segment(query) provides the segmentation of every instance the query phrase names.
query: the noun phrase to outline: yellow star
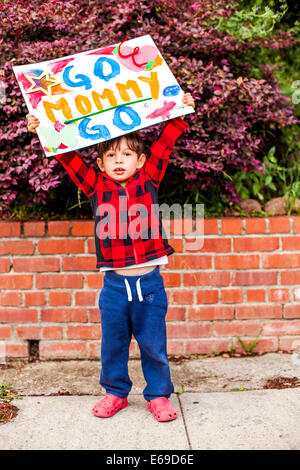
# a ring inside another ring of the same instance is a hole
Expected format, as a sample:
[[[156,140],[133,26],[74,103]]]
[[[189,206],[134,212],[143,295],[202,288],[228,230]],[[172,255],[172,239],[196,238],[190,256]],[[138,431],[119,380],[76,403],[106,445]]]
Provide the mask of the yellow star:
[[[30,82],[32,84],[30,88],[25,92],[26,94],[33,93],[39,91],[43,91],[46,95],[50,97],[52,96],[52,92],[51,87],[55,86],[61,83],[63,82],[61,82],[49,77],[49,73],[46,69],[40,76],[36,78],[26,74],[24,74],[26,77]]]

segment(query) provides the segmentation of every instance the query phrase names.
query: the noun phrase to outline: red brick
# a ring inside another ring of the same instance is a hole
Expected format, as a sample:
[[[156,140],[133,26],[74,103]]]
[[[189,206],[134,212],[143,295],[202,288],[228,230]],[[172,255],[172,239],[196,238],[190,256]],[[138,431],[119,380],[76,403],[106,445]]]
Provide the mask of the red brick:
[[[233,321],[227,322],[214,322],[213,327],[213,334],[216,336],[229,336],[231,337],[236,335],[241,336],[241,335],[245,336],[249,336],[258,335],[260,331],[260,325],[258,322],[254,322],[240,321],[241,322]]]
[[[210,272],[199,272],[183,273],[183,284],[185,287],[192,286],[224,286],[229,285],[230,281],[230,272],[218,272],[212,271]]]
[[[260,218],[250,217],[252,218],[247,218],[245,221],[245,231],[247,234],[250,233],[266,233],[267,229],[267,225],[266,220],[265,218]]]
[[[96,293],[94,292],[88,292],[84,291],[82,292],[76,292],[75,295],[75,304],[81,306],[93,306],[95,305],[96,297]]]
[[[0,338],[1,340],[5,339],[9,339],[11,337],[12,333],[11,331],[11,327],[7,326],[1,326],[0,324]]]
[[[281,283],[282,285],[287,284],[300,284],[300,269],[299,271],[295,271],[295,270],[293,271],[281,271],[280,275],[281,277]]]
[[[94,235],[94,222],[92,221],[73,221],[72,224],[72,230],[71,232],[73,236],[90,236]]]
[[[49,295],[49,305],[52,306],[56,306],[71,305],[71,296],[70,292],[50,292]]]
[[[76,342],[70,341],[42,341],[40,345],[40,358],[44,359],[51,358],[68,358],[66,359],[73,358],[86,358],[86,348],[87,346],[85,341]]]
[[[24,222],[24,236],[33,237],[39,237],[44,236],[45,232],[45,222],[35,221],[33,222]]]
[[[179,273],[174,273],[163,271],[162,270],[161,274],[164,280],[164,283],[166,287],[180,286],[181,284],[181,274]]]
[[[86,286],[84,287],[90,288],[94,288],[99,289],[103,287],[104,274],[96,273],[98,274],[87,274],[86,277]]]
[[[38,320],[38,311],[34,309],[22,308],[7,308],[5,309],[0,309],[0,322],[7,323],[11,323],[32,322],[37,322]]]
[[[291,337],[280,337],[279,340],[280,350],[285,351],[290,351],[288,352],[296,351],[300,351],[300,336],[293,336],[295,337],[289,336]]]
[[[207,306],[189,307],[187,312],[187,316],[189,321],[205,320],[230,319],[234,319],[234,306],[229,306],[217,305],[215,306]]]
[[[99,359],[101,354],[101,345],[100,341],[92,341],[87,344],[88,349],[88,357],[91,358],[95,359]]]
[[[265,302],[266,298],[266,291],[263,289],[248,289],[247,292],[247,301],[250,302]]]
[[[197,304],[217,303],[218,301],[219,295],[218,290],[212,290],[214,289],[206,290],[208,289],[197,290]]]
[[[185,308],[183,307],[177,307],[169,306],[166,318],[166,321],[184,321],[185,319]]]
[[[41,320],[47,322],[87,322],[87,313],[86,309],[74,308],[48,308],[42,310],[41,315]]]
[[[217,234],[219,233],[218,226],[218,219],[212,218],[204,218],[204,219],[197,217],[196,220],[196,229],[198,233],[211,234]],[[203,223],[204,225],[204,231],[203,228]]]
[[[167,324],[167,334],[168,338],[196,338],[210,335],[210,323],[198,323],[194,324],[188,323],[182,323],[180,324]]]
[[[25,305],[28,306],[37,305],[35,306],[45,305],[46,301],[45,293],[41,292],[27,292],[29,293],[25,293]]]
[[[0,275],[0,285],[2,289],[28,289],[32,288],[32,284],[33,276],[31,275],[17,275],[8,274],[4,275]]]
[[[232,285],[268,285],[277,284],[277,272],[273,271],[268,272],[264,271],[258,272],[248,271],[250,272],[233,272],[232,281]]]
[[[269,294],[269,301],[272,302],[288,302],[290,296],[289,289],[281,288],[273,288],[275,289],[270,289]]]
[[[210,354],[214,352],[215,349],[218,352],[229,351],[231,346],[231,339],[212,339],[202,338],[195,340],[190,340],[186,342],[186,354]]]
[[[199,268],[206,269],[210,269],[212,266],[212,256],[200,255],[202,256],[196,255],[174,255],[169,258],[168,269],[195,269]]]
[[[40,326],[21,326],[16,328],[17,337],[19,338],[28,339],[40,339],[41,337],[42,327]]]
[[[169,238],[168,240],[169,244],[173,247],[176,253],[184,251],[183,250],[183,240],[182,238],[178,239],[174,238]]]
[[[16,237],[20,236],[21,230],[21,226],[20,222],[0,222],[0,237]]]
[[[283,305],[284,312],[283,315],[286,318],[299,318],[300,316],[300,303],[296,304],[287,304]]]
[[[51,236],[62,236],[69,235],[69,231],[70,225],[69,221],[49,221],[48,224],[48,235]]]
[[[170,234],[179,234],[177,235],[183,234],[187,234],[194,231],[194,226],[195,224],[193,219],[190,219],[182,217],[183,218],[171,219],[170,222]]]
[[[42,329],[42,338],[49,339],[61,339],[63,336],[63,332],[62,327],[58,326],[47,326]]]
[[[21,305],[22,303],[22,293],[20,292],[5,292],[1,294],[1,305],[4,306],[14,306]]]
[[[7,342],[6,344],[6,348],[5,350],[7,359],[8,358],[24,358],[28,357],[28,346],[27,342],[21,343],[11,343]]]
[[[88,310],[88,314],[89,322],[92,323],[99,323],[100,321],[100,312],[99,308],[91,308],[89,309]]]
[[[185,238],[185,252],[195,252],[208,251],[203,248],[204,246],[204,236],[200,235],[196,236],[197,237],[194,236],[189,238]]]
[[[231,250],[231,239],[229,238],[210,238],[206,237],[205,239],[204,237],[204,244],[202,249],[200,250],[203,252],[214,252],[212,253],[219,252],[230,252]]]
[[[0,259],[0,272],[9,272],[10,268],[10,263],[9,259]]]
[[[275,250],[279,248],[279,237],[273,237],[267,236],[269,237],[250,237],[234,238],[233,242],[234,242],[234,252],[249,251],[261,251],[259,252],[266,251],[271,251]]]
[[[296,301],[300,301],[300,287],[293,289],[293,296],[292,300]]]
[[[72,256],[68,257],[64,257],[62,258],[62,262],[63,270],[66,271],[87,271],[96,270],[96,259],[95,257],[85,256],[81,256],[73,257],[75,256]]]
[[[91,325],[79,326],[69,325],[67,328],[66,338],[71,339],[100,339],[101,337],[101,330],[100,325],[95,325],[89,326]]]
[[[34,251],[34,245],[32,241],[19,240],[16,240],[12,241],[1,241],[0,244],[0,255],[11,254],[13,254],[32,255]]]
[[[251,269],[259,267],[259,255],[215,255],[215,269]]]
[[[291,251],[293,251],[300,250],[300,237],[298,236],[294,236],[284,237],[283,235],[282,240],[282,250]]]
[[[48,240],[50,239],[39,240],[37,248],[40,254],[49,254],[72,253],[84,253],[84,240],[78,239],[60,239],[56,240],[54,239]]]
[[[183,289],[182,290],[176,289],[177,290],[173,291],[172,302],[176,304],[193,304],[194,292],[193,290],[189,290]]]
[[[273,217],[269,217],[269,232],[272,233],[286,233],[290,232],[290,218],[286,216],[281,217],[279,216],[275,216]]]
[[[97,253],[96,252],[95,245],[95,239],[93,238],[89,238],[88,241],[88,253],[93,254]]]
[[[271,335],[275,336],[280,335],[300,335],[300,320],[296,321],[290,321],[280,320],[282,321],[273,322],[275,321],[264,322],[262,325],[263,329],[262,331],[262,335]],[[300,348],[300,340],[299,342],[299,350]]]
[[[184,341],[179,341],[167,339],[167,354],[170,355],[183,355],[184,353]]]
[[[36,276],[36,287],[39,288],[83,288],[83,274],[42,274]]]
[[[239,319],[264,318],[280,318],[282,315],[282,309],[281,305],[267,305],[236,305],[236,318]]]
[[[221,220],[222,234],[241,234],[242,232],[242,219],[234,218],[224,218],[222,219]]]
[[[263,254],[262,257],[262,267],[265,268],[299,268],[300,266],[300,254],[294,253],[283,253],[281,254]]]
[[[297,234],[299,234],[300,232],[300,216],[294,216],[292,217],[293,221],[293,232]]]
[[[243,293],[241,289],[228,289],[226,290],[221,290],[221,302],[224,303],[235,303],[242,302],[243,300]]]
[[[38,272],[49,271],[51,272],[55,271],[59,271],[60,268],[59,263],[60,260],[57,258],[48,258],[42,257],[40,258],[15,258],[13,261],[13,268],[15,272]]]

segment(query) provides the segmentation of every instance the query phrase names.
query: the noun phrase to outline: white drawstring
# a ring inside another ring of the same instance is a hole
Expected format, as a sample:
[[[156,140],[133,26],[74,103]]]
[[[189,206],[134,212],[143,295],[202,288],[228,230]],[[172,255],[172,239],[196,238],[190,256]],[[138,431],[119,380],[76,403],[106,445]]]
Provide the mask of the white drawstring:
[[[138,296],[140,302],[143,301],[143,298],[141,290],[140,282],[140,278],[139,278],[136,283],[136,285]]]
[[[132,301],[132,295],[131,291],[130,286],[126,278],[124,280],[126,287],[128,297],[128,301]]]
[[[139,300],[141,303],[143,300],[143,298],[140,283],[140,278],[139,278],[136,283],[136,287]],[[124,280],[127,292],[128,300],[128,301],[132,301],[132,294],[128,280],[125,278]]]

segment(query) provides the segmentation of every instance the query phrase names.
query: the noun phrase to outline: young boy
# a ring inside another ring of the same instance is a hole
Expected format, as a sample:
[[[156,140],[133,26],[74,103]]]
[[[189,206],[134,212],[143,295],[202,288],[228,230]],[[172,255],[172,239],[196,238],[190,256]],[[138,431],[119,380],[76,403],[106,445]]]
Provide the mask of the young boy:
[[[97,163],[100,173],[86,166],[77,152],[64,153],[55,157],[61,162],[74,182],[88,197],[93,210],[95,222],[95,237],[97,264],[101,272],[105,271],[104,283],[99,299],[102,332],[100,384],[106,389],[106,397],[93,407],[93,415],[100,417],[109,417],[128,405],[127,398],[132,386],[128,373],[129,346],[133,334],[139,345],[143,372],[147,385],[143,392],[149,410],[158,421],[169,421],[177,418],[177,412],[168,399],[175,389],[171,380],[167,355],[165,318],[167,313],[168,301],[159,266],[167,263],[167,257],[175,251],[168,243],[163,230],[161,216],[152,209],[158,206],[158,189],[168,164],[168,159],[176,140],[187,126],[182,118],[176,118],[167,122],[158,140],[152,144],[148,160],[143,152],[143,142],[136,132],[98,144],[99,156]],[[35,133],[40,121],[32,115],[27,115],[29,130]],[[185,105],[195,106],[192,96],[187,92],[182,100]],[[143,230],[134,230],[142,226]],[[139,217],[134,217],[138,211]]]

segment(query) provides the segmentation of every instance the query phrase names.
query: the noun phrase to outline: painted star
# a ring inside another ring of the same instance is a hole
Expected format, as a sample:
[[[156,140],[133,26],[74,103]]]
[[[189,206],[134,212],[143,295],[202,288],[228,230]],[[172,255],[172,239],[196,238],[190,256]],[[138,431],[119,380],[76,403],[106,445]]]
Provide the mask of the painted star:
[[[38,91],[42,91],[43,92],[48,96],[52,96],[52,92],[51,87],[55,86],[61,83],[61,82],[49,77],[49,73],[46,69],[40,76],[36,78],[26,74],[24,74],[26,77],[30,82],[32,84],[30,88],[25,92],[26,94],[33,93]]]

